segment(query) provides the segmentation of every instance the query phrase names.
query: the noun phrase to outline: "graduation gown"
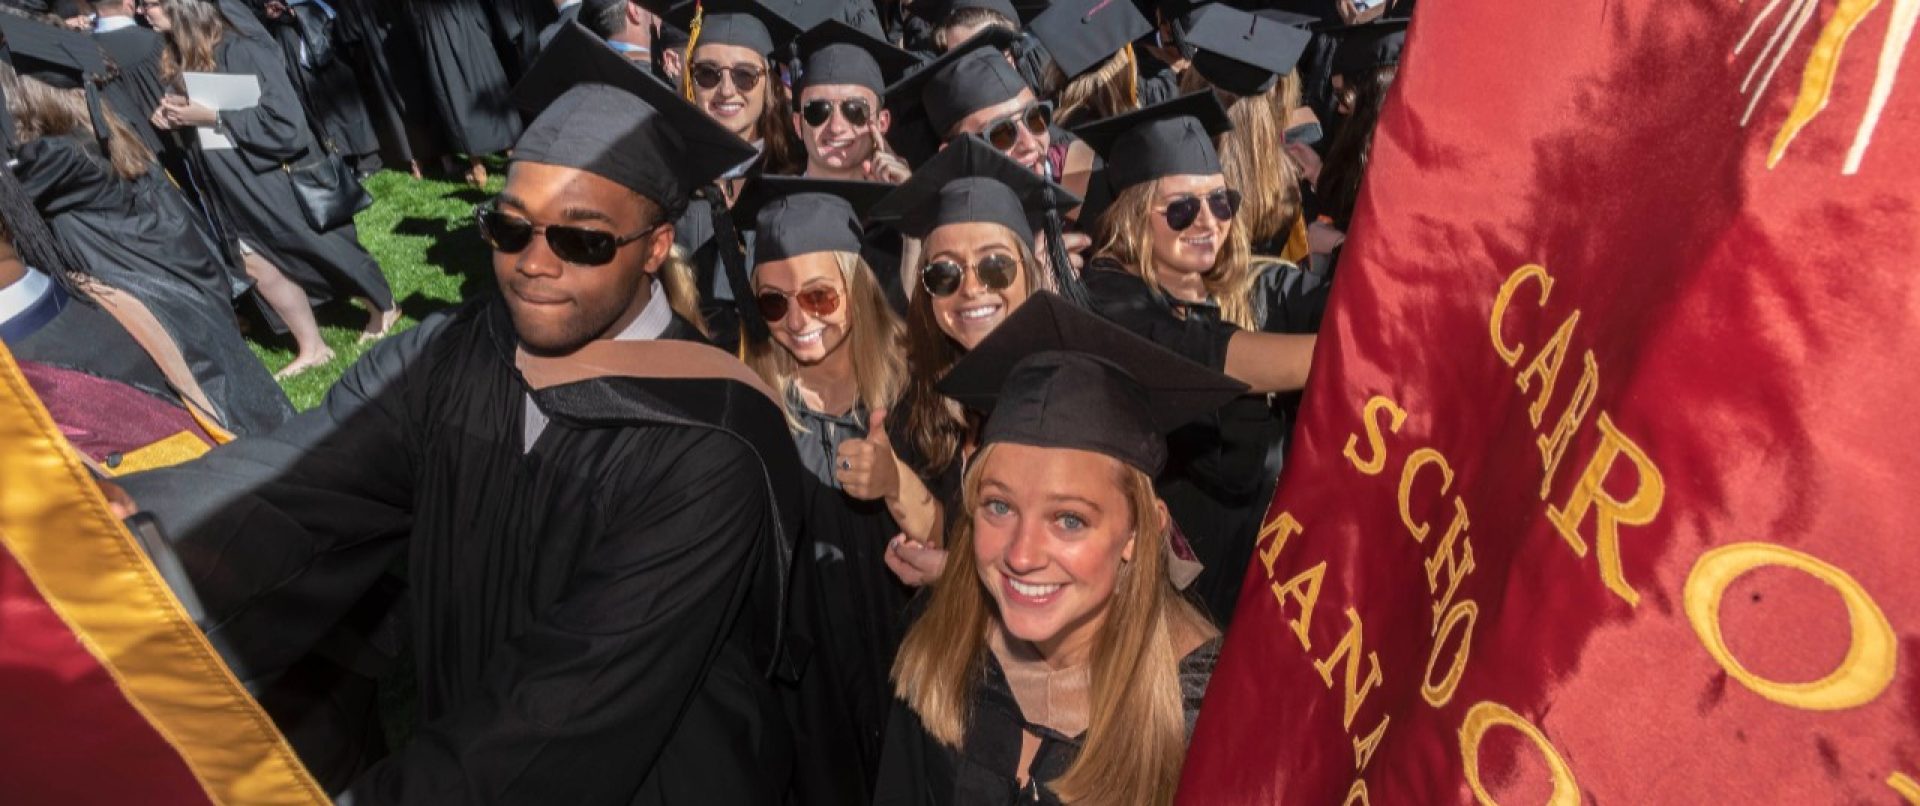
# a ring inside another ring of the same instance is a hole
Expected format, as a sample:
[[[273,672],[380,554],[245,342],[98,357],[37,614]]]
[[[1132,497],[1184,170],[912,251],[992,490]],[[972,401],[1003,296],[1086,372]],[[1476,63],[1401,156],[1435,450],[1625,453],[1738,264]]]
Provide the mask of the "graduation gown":
[[[165,46],[163,38],[154,31],[135,25],[110,31],[93,33],[94,39],[99,48],[119,67],[119,75],[105,86],[103,98],[135,133],[150,150],[160,151],[164,144],[160,135],[152,126],[150,119],[165,93],[164,86],[159,76],[160,59]]]
[[[968,729],[961,748],[951,748],[938,742],[904,701],[895,700],[888,727],[875,806],[1004,806],[1062,803],[1043,783],[1061,777],[1077,758],[1084,736],[1068,736],[1025,720],[996,655],[987,651],[980,683],[973,696]],[[1214,639],[1189,652],[1179,663],[1183,710],[1190,737],[1218,656],[1220,639]],[[1017,776],[1023,731],[1041,738],[1040,745],[1028,768],[1029,778],[1023,787]]]
[[[798,511],[792,479],[800,470],[775,403],[742,382],[704,378],[595,377],[534,390],[515,364],[515,337],[504,305],[492,294],[379,343],[348,370],[322,403],[268,436],[237,441],[185,466],[127,478],[126,488],[169,534],[208,613],[207,634],[244,680],[270,676],[304,653],[395,559],[405,557],[420,721],[410,741],[361,777],[349,791],[356,806],[392,803],[775,803],[789,778],[790,738],[768,671],[776,654],[788,550]],[[522,449],[528,393],[550,421],[529,449]],[[668,337],[693,334],[679,321]]]
[[[58,237],[81,259],[84,271],[109,286],[131,294],[145,305],[167,330],[226,429],[240,435],[269,431],[294,413],[282,390],[246,345],[234,324],[229,271],[195,224],[185,200],[152,174],[141,186],[123,182],[70,137],[51,137],[22,145],[14,172]]]
[[[287,14],[267,22],[282,51],[288,74],[315,119],[309,121],[317,135],[325,138],[361,172],[370,172],[380,167],[380,144],[361,94],[360,85],[339,36],[340,25],[315,4],[308,2],[289,6]],[[327,43],[323,48],[303,47],[303,40]]]
[[[493,42],[487,8],[483,0],[405,0],[418,40],[427,87],[452,151],[477,157],[505,151],[513,146],[522,126],[509,100],[510,82]]]
[[[359,243],[352,223],[324,232],[315,232],[306,221],[284,165],[320,154],[278,48],[271,42],[231,33],[216,47],[217,72],[258,76],[262,95],[256,107],[219,113],[235,149],[202,150],[209,181],[237,236],[256,249],[302,287],[315,305],[343,296],[367,297],[383,310],[393,307],[391,290],[378,265]]]

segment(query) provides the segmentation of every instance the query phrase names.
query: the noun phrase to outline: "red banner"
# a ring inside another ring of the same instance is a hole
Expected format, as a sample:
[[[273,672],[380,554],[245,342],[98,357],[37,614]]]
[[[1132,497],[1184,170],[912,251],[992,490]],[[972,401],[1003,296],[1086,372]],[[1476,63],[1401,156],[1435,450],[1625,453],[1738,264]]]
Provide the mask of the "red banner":
[[[1920,455],[1920,171],[1920,55],[1906,53],[1920,0],[1568,0],[1449,0],[1424,4],[1374,144],[1368,181],[1341,266],[1295,443],[1186,764],[1182,804],[1499,803],[1920,803],[1920,539],[1900,525],[1920,499],[1913,458]]]

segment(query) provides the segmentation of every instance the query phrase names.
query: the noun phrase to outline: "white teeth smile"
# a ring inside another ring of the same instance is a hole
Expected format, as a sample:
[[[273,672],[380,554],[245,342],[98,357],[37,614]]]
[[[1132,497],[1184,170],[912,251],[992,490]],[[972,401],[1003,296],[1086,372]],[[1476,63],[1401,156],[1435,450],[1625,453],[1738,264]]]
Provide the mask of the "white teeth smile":
[[[1062,588],[1063,584],[1035,585],[1029,585],[1009,578],[1008,583],[1017,593],[1030,598],[1042,598],[1051,594]]]
[[[820,342],[824,329],[822,328],[801,333],[793,334],[794,339],[798,344],[809,345],[816,344]]]
[[[990,317],[1002,310],[1000,305],[989,305],[989,306],[961,309],[960,314],[961,318],[967,320],[982,320]]]
[[[1186,244],[1197,247],[1210,247],[1214,244],[1214,239],[1211,235],[1194,238],[1182,238],[1181,241]]]

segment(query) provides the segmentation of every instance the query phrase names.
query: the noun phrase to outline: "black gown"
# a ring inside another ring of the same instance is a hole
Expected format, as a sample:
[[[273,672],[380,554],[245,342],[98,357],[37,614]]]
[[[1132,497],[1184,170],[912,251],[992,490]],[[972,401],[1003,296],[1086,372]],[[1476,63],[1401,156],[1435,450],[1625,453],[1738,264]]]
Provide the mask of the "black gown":
[[[15,174],[58,237],[82,260],[84,272],[142,302],[168,332],[225,428],[238,435],[266,432],[294,413],[282,390],[248,348],[234,324],[228,271],[196,225],[186,201],[152,173],[139,185],[123,182],[70,137],[34,140],[19,149]]]
[[[303,289],[316,305],[345,295],[370,298],[382,310],[391,309],[395,301],[380,267],[359,243],[353,223],[324,232],[315,232],[305,220],[291,180],[282,165],[319,153],[297,95],[275,44],[230,32],[216,48],[218,72],[258,76],[261,92],[258,106],[219,113],[235,149],[201,150],[210,180],[237,236],[262,254]]]
[[[894,700],[874,806],[996,806],[1022,804],[1058,805],[1061,801],[1042,784],[1062,776],[1080,752],[1081,736],[1068,736],[1025,720],[996,656],[987,651],[980,686],[973,696],[968,729],[961,749],[946,747],[928,733],[918,716],[902,700]],[[1179,663],[1183,709],[1189,738],[1218,658],[1220,642],[1217,638],[1189,652]],[[1028,769],[1028,783],[1021,785],[1017,776],[1023,731],[1037,736],[1042,741]]]
[[[355,803],[774,804],[787,783],[792,749],[777,693],[764,674],[774,667],[791,535],[798,529],[797,460],[777,406],[747,386],[729,380],[595,377],[530,393],[550,422],[528,450],[523,450],[523,420],[530,387],[515,367],[515,338],[503,303],[490,295],[380,342],[348,370],[322,403],[268,436],[239,440],[189,464],[124,479],[126,489],[167,531],[208,611],[207,634],[244,681],[266,678],[301,657],[395,559],[406,558],[420,723],[409,741],[359,779],[350,790]],[[679,321],[667,336],[691,335]]]
[[[373,126],[354,69],[340,39],[341,24],[312,3],[290,5],[287,14],[267,23],[281,49],[289,77],[316,119],[309,120],[316,134],[326,139],[361,172],[369,173],[381,167],[379,139]],[[303,47],[303,38],[326,43],[324,47]]]
[[[510,82],[493,42],[489,14],[484,0],[405,0],[417,37],[427,87],[452,152],[481,157],[512,148],[522,126],[509,100]]]
[[[148,29],[135,25],[92,35],[97,45],[119,68],[118,75],[108,83],[102,97],[149,149],[158,152],[164,147],[163,138],[152,126],[150,119],[165,93],[158,71],[164,41],[160,35]]]

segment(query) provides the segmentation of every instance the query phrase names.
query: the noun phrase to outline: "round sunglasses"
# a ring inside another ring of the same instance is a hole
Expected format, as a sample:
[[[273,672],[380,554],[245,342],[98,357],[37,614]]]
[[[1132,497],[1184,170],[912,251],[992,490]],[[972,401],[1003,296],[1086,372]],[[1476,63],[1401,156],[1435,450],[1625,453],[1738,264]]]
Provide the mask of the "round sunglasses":
[[[810,127],[815,128],[823,127],[830,121],[835,104],[832,100],[818,99],[804,103],[801,112],[803,121]],[[866,126],[871,119],[872,111],[868,102],[862,99],[846,99],[838,102],[838,108],[849,125],[857,128]]]
[[[1242,195],[1238,190],[1222,188],[1201,197],[1189,194],[1183,194],[1173,197],[1162,211],[1171,230],[1182,231],[1192,226],[1197,219],[1203,203],[1216,220],[1231,221],[1235,216],[1242,202]]]
[[[787,317],[793,304],[797,304],[801,310],[813,316],[823,318],[831,315],[839,309],[842,300],[838,290],[830,287],[816,287],[789,294],[775,290],[759,291],[755,299],[759,313],[769,323],[780,322]]]
[[[1003,291],[1011,286],[1019,268],[1019,260],[1008,254],[989,254],[971,267],[967,267],[955,261],[944,259],[934,261],[926,265],[921,271],[921,281],[923,288],[935,297],[947,297],[957,292],[961,287],[965,272],[971,268],[984,286],[993,291]]]
[[[710,90],[718,87],[724,77],[730,77],[732,85],[740,92],[750,92],[755,88],[765,72],[762,68],[746,65],[723,66],[712,62],[697,62],[691,66],[690,71],[693,82],[702,89]]]
[[[1020,129],[1025,128],[1029,134],[1038,137],[1046,134],[1051,123],[1054,105],[1049,100],[1033,104],[1018,112],[992,121],[981,132],[981,136],[998,151],[1010,151],[1018,142]]]
[[[600,266],[611,262],[621,247],[646,237],[665,222],[658,222],[631,236],[618,236],[603,230],[563,225],[536,225],[522,217],[504,212],[484,204],[476,207],[474,213],[481,238],[493,249],[503,253],[516,254],[525,250],[536,235],[543,235],[553,254],[568,263],[583,266]]]

